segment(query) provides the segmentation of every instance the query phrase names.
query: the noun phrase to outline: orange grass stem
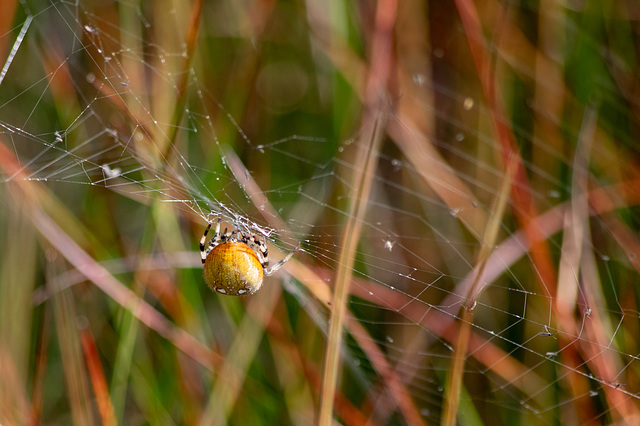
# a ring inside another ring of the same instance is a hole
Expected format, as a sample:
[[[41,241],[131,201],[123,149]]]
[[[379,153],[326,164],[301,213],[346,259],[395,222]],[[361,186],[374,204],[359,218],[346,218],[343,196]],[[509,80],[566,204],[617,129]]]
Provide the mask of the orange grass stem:
[[[104,372],[99,357],[98,352],[93,335],[88,327],[86,321],[79,324],[80,332],[80,339],[89,373],[96,398],[99,411],[102,420],[102,424],[106,426],[115,426],[117,423],[115,419],[114,409],[110,397],[107,383]]]

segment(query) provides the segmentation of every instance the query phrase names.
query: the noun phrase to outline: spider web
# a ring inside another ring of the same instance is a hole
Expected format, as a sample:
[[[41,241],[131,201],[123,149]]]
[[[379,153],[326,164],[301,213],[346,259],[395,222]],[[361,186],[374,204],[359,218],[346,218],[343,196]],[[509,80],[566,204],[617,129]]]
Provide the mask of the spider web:
[[[376,117],[384,129],[355,256],[348,308],[349,317],[343,356],[357,388],[351,402],[377,423],[411,422],[410,410],[416,409],[424,423],[440,422],[459,331],[470,324],[459,413],[488,422],[496,414],[504,421],[556,423],[573,417],[606,423],[634,419],[638,412],[637,273],[635,217],[636,97],[624,98],[623,84],[633,87],[626,57],[574,25],[589,10],[554,9],[566,22],[565,47],[578,42],[575,55],[598,58],[595,66],[609,65],[610,81],[574,81],[566,88],[552,56],[564,52],[516,48],[498,36],[489,45],[497,77],[506,80],[502,94],[507,107],[524,99],[531,103],[505,117],[519,151],[522,170],[505,167],[507,150],[497,142],[494,109],[486,103],[458,11],[432,6],[420,32],[401,5],[395,23],[425,37],[417,42],[396,32],[388,45],[396,67],[395,84]],[[60,200],[89,230],[97,225],[89,199],[112,213],[109,234],[141,236],[143,223],[168,208],[181,223],[183,249],[192,252],[174,267],[198,268],[197,242],[208,221],[221,214],[227,224],[268,239],[272,261],[280,260],[301,241],[303,251],[293,260],[310,270],[280,276],[287,297],[302,306],[321,334],[327,333],[330,306],[322,299],[339,269],[344,224],[354,217],[348,203],[359,189],[351,177],[363,173],[358,158],[370,154],[370,139],[359,125],[365,115],[357,95],[368,62],[348,45],[349,37],[371,37],[374,5],[346,6],[332,46],[328,41],[324,12],[313,5],[207,4],[193,60],[189,50],[189,9],[176,7],[162,11],[134,2],[120,1],[105,5],[66,2],[19,4],[15,26],[1,37],[5,63],[0,78],[0,138],[21,165],[17,171],[2,174],[5,188],[19,181],[36,182]],[[505,12],[503,36],[521,37],[519,46],[537,46],[516,28],[524,8],[511,17]],[[185,296],[204,286],[199,271],[183,284]],[[203,290],[204,304],[218,309],[227,302]],[[179,256],[160,243],[150,255]],[[437,39],[438,29],[452,23],[454,30]],[[402,392],[409,394],[413,407],[401,407]],[[588,83],[600,94],[589,103]],[[572,76],[572,56],[567,54],[566,75]],[[487,237],[492,222],[497,226],[495,241]],[[186,102],[177,122],[175,107]],[[539,11],[540,22],[553,13]],[[413,6],[427,14],[427,5]]]

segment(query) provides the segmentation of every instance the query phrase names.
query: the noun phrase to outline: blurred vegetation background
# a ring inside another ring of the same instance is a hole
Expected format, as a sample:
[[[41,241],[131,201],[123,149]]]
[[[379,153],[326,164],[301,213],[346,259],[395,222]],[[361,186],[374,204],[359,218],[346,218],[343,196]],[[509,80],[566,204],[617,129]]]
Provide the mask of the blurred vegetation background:
[[[4,247],[0,270],[0,424],[331,424],[639,424],[639,226],[639,6],[633,1],[339,1],[6,1],[0,8],[0,154],[0,238]],[[267,235],[271,261],[279,261],[300,242],[302,249],[252,297],[236,298],[212,294],[204,283],[197,244],[205,228],[219,213],[227,226]]]

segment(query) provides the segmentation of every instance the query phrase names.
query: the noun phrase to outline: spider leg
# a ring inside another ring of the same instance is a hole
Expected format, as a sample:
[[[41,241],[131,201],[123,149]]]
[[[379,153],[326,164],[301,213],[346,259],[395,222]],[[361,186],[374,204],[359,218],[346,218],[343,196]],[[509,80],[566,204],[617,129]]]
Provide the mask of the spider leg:
[[[205,244],[207,236],[208,233],[211,227],[211,223],[210,222],[205,230],[200,242],[201,259],[203,264],[205,263],[206,259]],[[218,229],[219,227],[219,222],[218,224]]]
[[[223,235],[215,235],[209,242],[209,250],[213,248],[219,244],[222,243],[226,242],[225,240],[225,236]]]
[[[279,269],[300,249],[300,244],[298,244],[288,255],[272,267],[264,271],[265,275],[270,275],[277,271]]]
[[[207,251],[205,251],[205,245],[207,236],[212,224],[210,221],[200,241],[200,247],[202,264],[206,262]],[[218,218],[217,224],[215,232],[215,237],[209,243],[209,247],[213,247],[215,238],[219,236],[220,227],[221,219],[219,216]]]
[[[255,235],[247,237],[244,242],[255,252],[264,270],[266,271],[268,267],[269,263],[268,252],[268,248],[266,244],[258,239]]]

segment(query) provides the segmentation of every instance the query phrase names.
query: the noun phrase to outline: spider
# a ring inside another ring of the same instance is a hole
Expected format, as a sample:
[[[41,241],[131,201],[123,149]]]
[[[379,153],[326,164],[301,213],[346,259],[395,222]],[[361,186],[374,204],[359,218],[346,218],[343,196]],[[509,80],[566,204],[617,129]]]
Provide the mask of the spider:
[[[243,295],[252,294],[259,290],[262,284],[264,275],[270,275],[282,267],[300,247],[297,247],[273,267],[269,268],[268,248],[266,244],[253,236],[247,236],[241,231],[237,229],[228,233],[226,227],[223,234],[220,233],[221,218],[218,218],[215,234],[205,250],[207,235],[213,223],[209,223],[200,241],[201,260],[204,266],[204,276],[206,284],[214,291],[228,295]]]

